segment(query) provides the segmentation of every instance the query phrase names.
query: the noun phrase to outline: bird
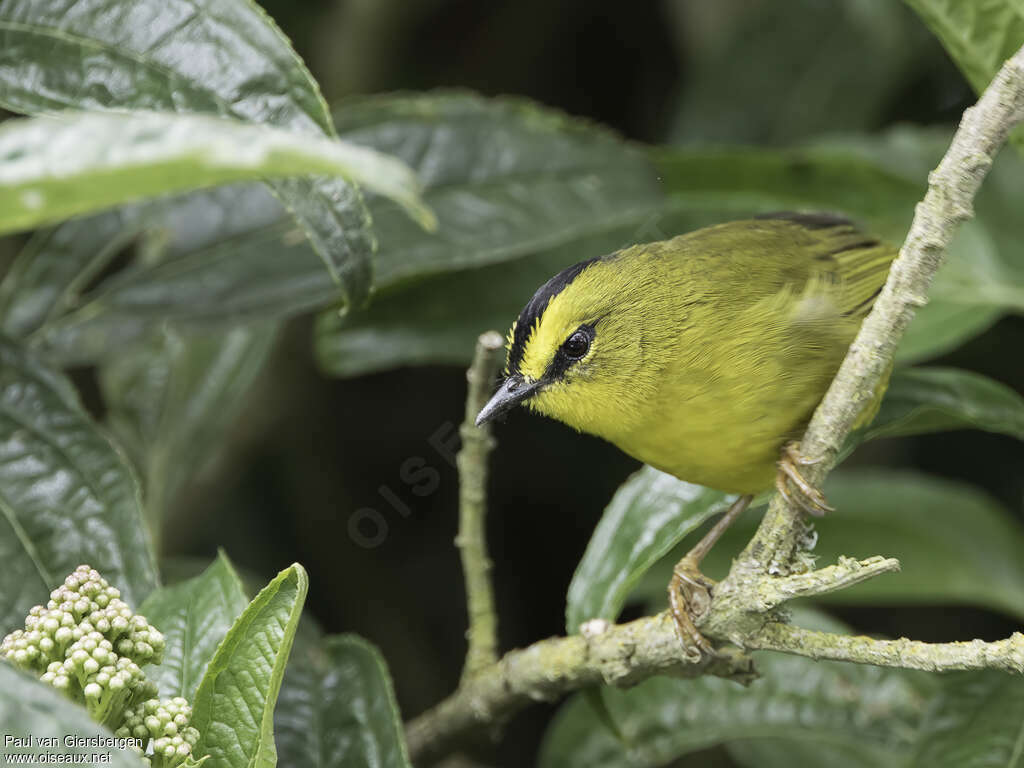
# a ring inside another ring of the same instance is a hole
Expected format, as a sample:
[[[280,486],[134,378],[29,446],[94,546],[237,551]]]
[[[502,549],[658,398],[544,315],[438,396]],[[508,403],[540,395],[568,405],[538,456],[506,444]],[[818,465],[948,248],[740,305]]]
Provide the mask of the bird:
[[[796,442],[828,388],[860,326],[881,291],[897,251],[840,214],[777,212],[703,228],[662,241],[634,245],[568,266],[539,287],[521,311],[508,334],[505,369],[496,391],[476,417],[478,427],[519,405],[606,440],[634,458],[685,481],[739,495],[728,511],[675,568],[668,588],[670,607],[681,640],[690,652],[716,652],[696,628],[692,604],[707,605],[715,583],[699,572],[700,560],[757,493],[775,487],[812,515],[832,511],[821,492],[802,478],[801,467],[807,464]],[[871,420],[884,392],[884,381],[860,421]]]

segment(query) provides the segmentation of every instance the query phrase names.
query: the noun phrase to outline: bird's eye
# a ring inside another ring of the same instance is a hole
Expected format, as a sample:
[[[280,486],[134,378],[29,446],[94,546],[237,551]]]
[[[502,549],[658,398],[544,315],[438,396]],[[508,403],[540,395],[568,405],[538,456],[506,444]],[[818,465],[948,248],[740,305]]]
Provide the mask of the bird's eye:
[[[585,356],[589,350],[591,341],[589,337],[583,330],[577,330],[563,343],[562,348],[563,353],[569,358],[573,360],[578,360]]]

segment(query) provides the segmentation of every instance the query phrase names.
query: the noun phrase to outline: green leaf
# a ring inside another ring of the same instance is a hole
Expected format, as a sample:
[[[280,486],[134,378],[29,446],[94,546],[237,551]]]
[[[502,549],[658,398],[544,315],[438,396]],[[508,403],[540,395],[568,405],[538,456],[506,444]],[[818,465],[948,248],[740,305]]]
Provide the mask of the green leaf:
[[[300,656],[298,647],[286,672],[275,718],[275,736],[282,764],[317,768],[410,768],[401,720],[384,658],[372,644],[352,634],[326,638],[321,646],[310,646]]]
[[[0,284],[0,325],[5,333],[13,337],[21,337],[37,329],[48,320],[71,308],[86,285],[111,263],[121,249],[130,243],[139,233],[143,225],[136,206],[113,210],[98,216],[73,220],[57,227],[38,231],[18,255]]]
[[[906,0],[938,38],[977,93],[981,93],[988,85],[1005,60],[1015,53],[1024,42],[1024,10],[1018,2],[996,3],[965,3],[958,0]]]
[[[214,334],[183,335],[169,326],[147,345],[139,345],[115,358],[99,370],[100,385],[109,409],[107,418],[142,469],[149,517],[156,529],[178,493],[218,454],[223,435],[235,422],[245,402],[245,397],[267,360],[276,336],[276,328],[253,324]]]
[[[27,228],[144,197],[240,180],[316,173],[335,174],[354,180],[399,202],[423,223],[431,216],[418,200],[416,177],[402,162],[366,148],[324,137],[311,137],[284,130],[225,118],[152,112],[127,113],[63,113],[59,116],[9,120],[0,129],[0,233]]]
[[[0,627],[4,632],[21,625],[31,605],[46,601],[48,593],[81,563],[91,564],[116,586],[129,604],[136,607],[157,584],[157,573],[151,544],[143,521],[139,488],[133,473],[122,454],[83,410],[69,380],[46,367],[16,345],[0,338],[0,560],[5,564],[0,574]]]
[[[415,169],[425,188],[425,200],[440,221],[437,233],[427,235],[388,204],[371,205],[380,242],[377,264],[379,287],[387,287],[413,278],[515,259],[598,233],[627,226],[636,232],[665,201],[654,168],[641,148],[623,141],[606,129],[523,100],[505,97],[489,99],[461,91],[376,97],[344,101],[334,110],[339,133],[345,140],[397,156]]]
[[[1001,308],[952,303],[944,300],[933,300],[916,311],[913,319],[897,348],[896,357],[897,364],[909,364],[940,356],[954,350],[962,344],[988,330],[1004,313]]]
[[[1018,676],[992,671],[953,674],[945,678],[943,689],[930,708],[921,731],[918,751],[912,763],[912,768],[1018,768],[1024,753],[1024,681]]]
[[[941,367],[899,369],[892,378],[878,414],[872,423],[851,437],[851,443],[880,438],[925,434],[958,429],[976,429],[1008,435],[1024,441],[1024,397],[1005,385],[973,372]]]
[[[193,705],[193,724],[202,735],[194,750],[195,754],[211,756],[209,768],[272,768],[277,763],[273,734],[273,712],[308,586],[307,572],[299,565],[295,564],[278,574],[254,599],[234,623],[219,646],[198,688]]]
[[[68,763],[115,766],[113,768],[139,768],[143,764],[129,750],[94,746],[67,746],[64,739],[69,736],[88,738],[113,739],[113,734],[92,720],[83,707],[74,704],[51,687],[47,686],[4,663],[0,663],[0,729],[3,738],[0,742],[0,753],[5,759],[5,764],[22,760],[42,763],[43,755],[53,764],[59,760]],[[29,740],[23,744],[11,742],[7,739]],[[52,746],[46,742],[42,745],[39,740],[54,740]]]
[[[736,497],[682,481],[648,466],[631,476],[618,490],[606,508],[573,577],[567,596],[566,627],[568,633],[578,632],[581,623],[592,618],[616,619],[626,598],[646,570],[663,557],[678,542],[712,516],[724,512]]]
[[[544,738],[539,761],[540,768],[568,768],[588,766],[635,768],[662,766],[683,755],[724,742],[743,740],[795,743],[805,750],[813,743],[819,760],[814,764],[883,768],[906,765],[928,696],[934,689],[934,679],[928,675],[833,662],[822,662],[776,653],[759,653],[754,656],[761,677],[747,688],[713,676],[688,680],[653,678],[628,691],[607,687],[600,690],[623,739],[603,727],[591,705],[578,693],[560,709]],[[841,632],[845,629],[813,613],[802,611],[795,617],[802,626]],[[833,756],[846,754],[843,763],[833,762]]]
[[[316,83],[279,28],[256,3],[246,0],[210,0],[199,12],[188,4],[168,7],[162,0],[137,0],[132,3],[133,16],[123,17],[123,0],[56,0],[44,4],[26,0],[4,0],[0,9],[0,103],[14,111],[30,113],[60,109],[143,109],[220,114],[258,123],[269,123],[311,136],[334,136],[330,115]],[[357,191],[341,179],[322,179],[274,181],[271,185],[300,222],[333,277],[340,280],[349,303],[362,304],[372,285],[373,238],[370,217]],[[110,18],[124,18],[127,23],[111,24]]]
[[[211,565],[201,574],[185,581],[155,590],[144,602],[138,611],[165,635],[166,645],[162,663],[145,669],[147,677],[156,684],[161,698],[181,696],[191,701],[219,645],[233,623],[245,609],[248,602],[239,577],[225,554],[221,552]]]

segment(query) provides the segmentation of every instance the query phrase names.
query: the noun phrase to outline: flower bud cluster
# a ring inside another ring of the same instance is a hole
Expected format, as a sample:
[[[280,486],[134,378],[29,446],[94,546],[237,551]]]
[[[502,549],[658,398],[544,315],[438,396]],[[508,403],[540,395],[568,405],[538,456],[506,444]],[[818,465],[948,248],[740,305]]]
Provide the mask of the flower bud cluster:
[[[148,750],[140,750],[143,754],[143,761],[152,768],[186,768],[199,765],[203,760],[196,761],[192,756],[192,751],[199,738],[199,732],[190,725],[192,710],[187,701],[180,696],[171,699],[159,700],[154,698],[145,701],[126,713],[124,724],[115,732],[118,737],[142,739],[143,744],[150,742]]]
[[[165,643],[163,635],[119,598],[121,593],[89,566],[81,565],[51,595],[46,606],[33,606],[25,622],[25,628],[13,631],[0,642],[0,656],[16,666],[34,673],[73,700],[85,705],[94,720],[115,728],[121,723],[125,710],[131,703],[156,695],[155,686],[147,680],[141,669],[142,665],[161,663]]]

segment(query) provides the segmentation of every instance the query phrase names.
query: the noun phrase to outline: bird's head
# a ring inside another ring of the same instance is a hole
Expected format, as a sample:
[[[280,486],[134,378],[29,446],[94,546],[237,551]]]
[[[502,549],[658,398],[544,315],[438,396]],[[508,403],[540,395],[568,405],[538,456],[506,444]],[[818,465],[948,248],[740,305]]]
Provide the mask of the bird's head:
[[[478,426],[520,403],[580,430],[609,438],[630,425],[641,411],[641,403],[650,395],[657,366],[651,364],[651,314],[658,311],[650,302],[658,291],[656,277],[643,267],[644,258],[635,255],[631,263],[622,261],[631,254],[626,251],[578,263],[560,272],[539,288],[523,309],[508,335],[506,364],[503,383],[477,417]]]

